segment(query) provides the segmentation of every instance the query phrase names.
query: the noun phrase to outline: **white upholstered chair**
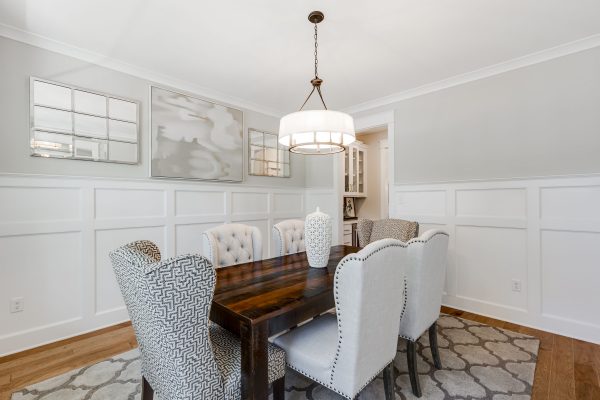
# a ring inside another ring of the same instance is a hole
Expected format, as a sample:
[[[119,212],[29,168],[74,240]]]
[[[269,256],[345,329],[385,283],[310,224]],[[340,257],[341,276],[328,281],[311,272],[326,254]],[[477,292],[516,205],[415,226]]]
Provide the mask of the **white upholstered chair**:
[[[289,220],[281,221],[273,226],[273,238],[275,245],[275,256],[283,256],[288,254],[292,254],[305,251],[304,236],[304,221],[297,219],[291,219]]]
[[[259,229],[255,227],[242,224],[234,224],[221,225],[210,229],[203,233],[203,253],[209,260],[215,268],[255,261],[262,259],[262,237]]]
[[[220,326],[209,322],[209,316],[216,280],[215,270],[206,258],[196,255],[184,255],[162,261],[158,247],[150,241],[137,241],[124,246],[110,253],[114,271],[128,310],[140,349],[142,376],[142,400],[152,400],[154,392],[160,400],[187,400],[210,399],[238,400],[241,396],[241,346],[240,339]],[[284,400],[285,353],[274,345],[268,344],[268,380],[273,383],[274,399]]]
[[[440,370],[441,366],[437,343],[436,322],[439,316],[446,273],[447,250],[449,237],[447,233],[441,230],[432,229],[427,231],[420,236],[407,242],[407,250],[399,260],[401,264],[406,266],[407,286],[405,293],[406,297],[406,308],[402,316],[399,327],[399,335],[407,340],[407,357],[411,384],[414,396],[421,397],[421,392],[416,363],[416,342],[425,331],[429,331],[430,347],[435,367]]]
[[[394,368],[392,362],[397,352],[397,334],[405,296],[398,296],[398,291],[405,287],[404,265],[397,262],[405,251],[405,244],[395,239],[386,239],[368,245],[359,252],[344,257],[337,266],[334,279],[334,292],[337,315],[325,314],[276,338],[274,343],[286,351],[288,366],[311,379],[351,400],[383,370],[387,399],[394,399]]]

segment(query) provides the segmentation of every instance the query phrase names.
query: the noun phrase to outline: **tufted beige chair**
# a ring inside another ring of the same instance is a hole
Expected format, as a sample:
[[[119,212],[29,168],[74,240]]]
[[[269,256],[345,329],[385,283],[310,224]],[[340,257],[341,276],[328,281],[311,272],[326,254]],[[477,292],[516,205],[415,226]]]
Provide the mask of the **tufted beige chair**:
[[[279,222],[273,226],[273,238],[275,245],[275,256],[283,256],[288,254],[292,254],[305,251],[304,236],[304,220],[292,219]]]
[[[262,239],[260,231],[258,228],[242,224],[225,224],[208,230],[203,233],[203,253],[211,262],[216,268],[259,260],[262,259]]]

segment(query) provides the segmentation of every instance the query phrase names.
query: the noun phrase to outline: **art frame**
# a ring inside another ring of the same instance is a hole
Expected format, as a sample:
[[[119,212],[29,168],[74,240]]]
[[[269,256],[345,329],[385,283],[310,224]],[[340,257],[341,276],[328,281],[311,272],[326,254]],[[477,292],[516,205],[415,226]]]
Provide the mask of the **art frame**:
[[[277,178],[291,178],[291,155],[287,147],[281,145],[278,141],[278,134],[254,128],[248,128],[246,142],[248,150],[247,158],[248,162],[248,175]],[[256,136],[262,136],[262,140],[259,144],[253,141]],[[256,151],[263,152],[263,156],[256,157]],[[267,137],[271,143],[267,145]]]
[[[352,197],[344,197],[344,219],[349,219],[356,218],[355,203],[355,199]]]
[[[53,158],[133,165],[140,164],[140,113],[141,103],[136,100],[61,82],[30,76],[29,111],[30,155],[34,157]],[[68,114],[68,124],[59,129],[55,127],[40,125],[36,118],[39,110],[55,113]],[[60,106],[53,103],[58,100],[55,96],[47,97],[44,102],[39,100],[36,86],[57,89],[66,92],[61,98],[66,99]],[[85,109],[93,104],[97,109],[99,105],[102,111],[92,111]],[[47,149],[50,145],[59,151],[52,152]],[[94,121],[94,128],[90,131],[89,121]],[[102,126],[102,130],[97,130],[98,126]],[[60,147],[57,141],[60,136]],[[90,97],[94,101],[89,103]]]
[[[244,111],[187,92],[159,86],[151,85],[149,89],[149,124],[150,128],[149,163],[149,175],[153,178],[239,183],[244,181],[246,156],[244,150]],[[221,130],[218,135],[214,130],[216,125]],[[195,168],[194,172],[181,170],[187,168]],[[168,153],[164,152],[164,143],[167,143]],[[208,171],[199,169],[208,166],[212,169]],[[185,158],[185,154],[201,154]],[[223,126],[223,122],[230,125]]]

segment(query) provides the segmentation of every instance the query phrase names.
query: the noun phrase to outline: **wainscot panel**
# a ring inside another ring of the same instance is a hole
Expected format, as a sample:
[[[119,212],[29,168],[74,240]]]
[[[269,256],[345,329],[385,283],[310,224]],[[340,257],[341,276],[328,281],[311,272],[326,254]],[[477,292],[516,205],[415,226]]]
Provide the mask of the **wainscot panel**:
[[[247,223],[259,227],[263,236],[263,257],[271,255],[271,229],[275,221],[291,218],[304,218],[304,188],[265,187],[235,184],[217,184],[188,181],[86,178],[12,174],[0,175],[0,199],[3,205],[0,216],[0,300],[6,307],[0,307],[0,356],[91,331],[127,320],[128,316],[115,280],[108,252],[133,240],[148,239],[157,243],[164,258],[185,253],[202,253],[202,231],[219,224],[233,222]],[[13,298],[24,298],[24,311],[11,314],[8,304]]]
[[[415,220],[421,223],[421,233],[430,228],[443,227],[450,235],[446,291],[443,302],[449,306],[593,342],[600,343],[599,292],[596,287],[600,279],[600,205],[600,175],[582,176],[424,184],[396,185],[392,191],[390,208],[394,217]]]

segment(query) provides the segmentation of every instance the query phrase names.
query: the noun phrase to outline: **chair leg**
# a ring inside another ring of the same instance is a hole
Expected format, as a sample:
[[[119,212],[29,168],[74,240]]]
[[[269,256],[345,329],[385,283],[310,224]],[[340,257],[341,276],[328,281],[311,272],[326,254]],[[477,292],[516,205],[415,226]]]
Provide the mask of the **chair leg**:
[[[415,396],[420,398],[422,395],[419,380],[417,367],[416,348],[416,342],[409,340],[407,342],[407,361],[409,370],[409,374],[412,390]]]
[[[141,392],[142,390],[141,399],[144,400],[153,400],[154,391],[148,382],[145,377],[142,377],[142,387]]]
[[[434,363],[436,369],[441,369],[442,367],[441,361],[438,348],[437,337],[437,323],[435,322],[429,327],[429,337],[430,347]]]
[[[384,370],[383,375],[384,381],[384,385],[386,400],[395,400],[395,386],[394,365],[392,361]]]
[[[285,396],[285,376],[273,382],[273,400],[284,400]]]

